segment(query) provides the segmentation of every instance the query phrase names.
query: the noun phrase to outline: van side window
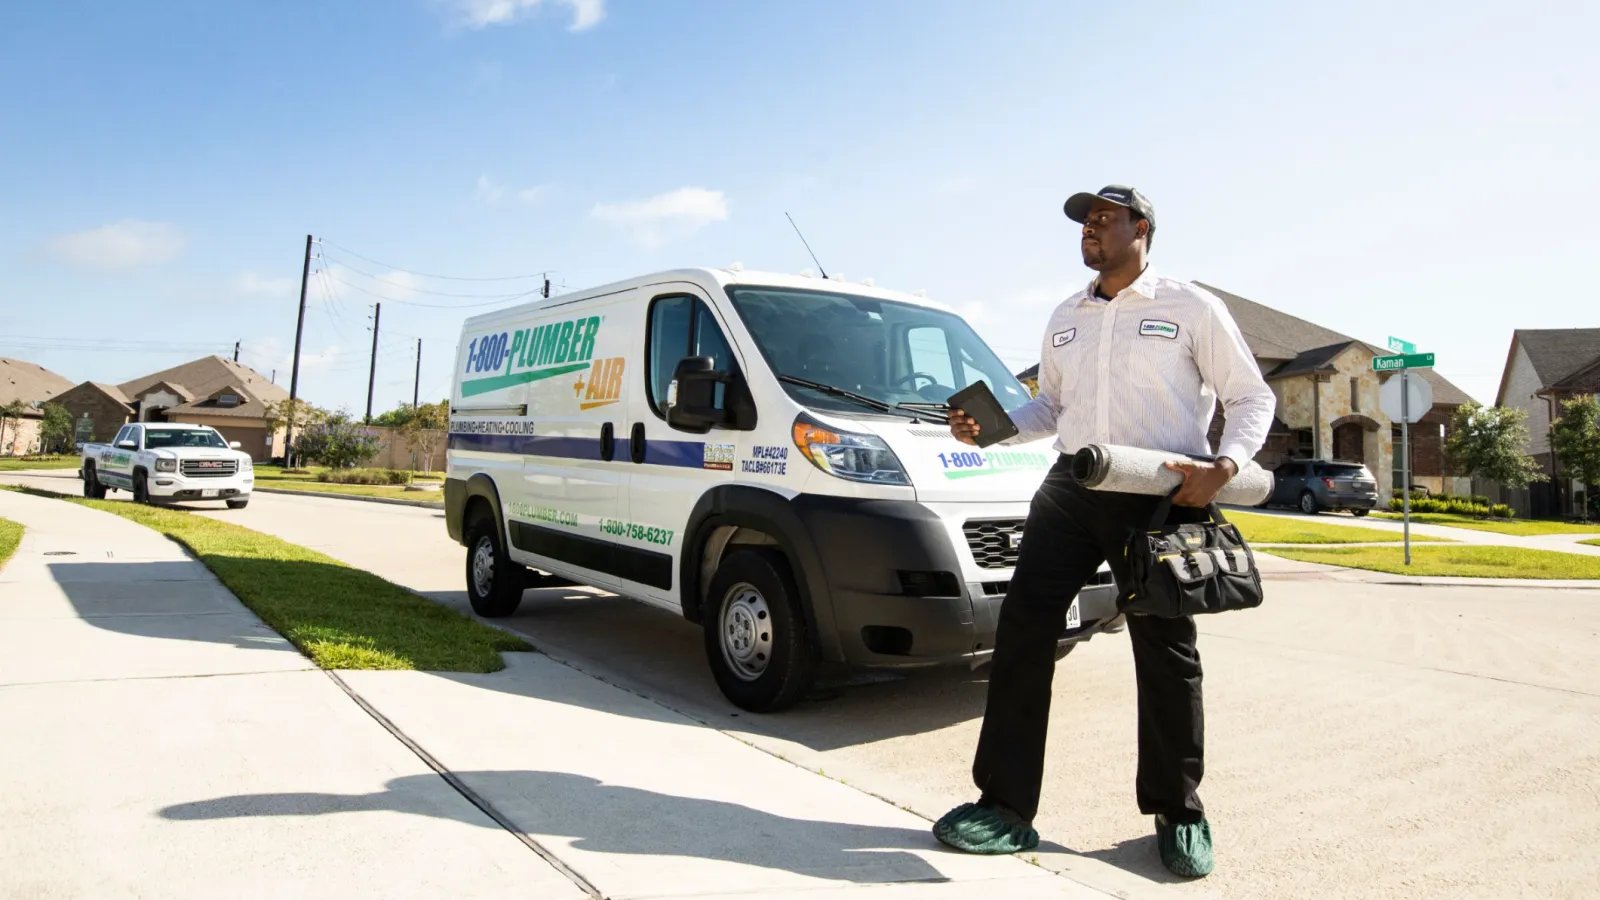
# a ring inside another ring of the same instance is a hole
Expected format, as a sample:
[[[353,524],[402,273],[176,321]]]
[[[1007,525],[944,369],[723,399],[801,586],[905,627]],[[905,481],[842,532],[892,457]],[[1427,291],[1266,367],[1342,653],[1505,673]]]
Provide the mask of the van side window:
[[[729,345],[709,307],[698,298],[686,295],[671,295],[654,299],[649,315],[648,364],[646,368],[647,392],[652,409],[659,416],[664,416],[668,391],[677,365],[685,356],[707,356],[713,359],[715,369],[728,372],[737,371],[737,366]],[[720,407],[723,401],[724,386],[718,385],[715,402]]]

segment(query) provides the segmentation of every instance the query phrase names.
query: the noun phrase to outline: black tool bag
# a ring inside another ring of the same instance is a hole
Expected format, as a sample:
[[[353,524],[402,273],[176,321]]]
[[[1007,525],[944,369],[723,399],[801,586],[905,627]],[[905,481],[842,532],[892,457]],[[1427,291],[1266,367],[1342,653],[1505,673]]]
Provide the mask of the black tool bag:
[[[1211,521],[1193,524],[1166,525],[1176,489],[1158,505],[1147,530],[1134,533],[1125,549],[1132,584],[1123,585],[1119,602],[1120,612],[1170,618],[1258,607],[1263,599],[1262,585],[1252,552],[1234,525],[1226,521],[1215,503],[1207,507]]]

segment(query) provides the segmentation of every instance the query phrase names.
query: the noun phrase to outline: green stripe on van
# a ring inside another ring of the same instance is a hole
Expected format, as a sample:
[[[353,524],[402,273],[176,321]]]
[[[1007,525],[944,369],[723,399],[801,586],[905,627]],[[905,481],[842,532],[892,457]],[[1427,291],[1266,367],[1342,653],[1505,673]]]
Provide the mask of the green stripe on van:
[[[588,362],[549,367],[544,369],[503,375],[463,382],[461,386],[462,396],[467,397],[574,372],[590,368]]]

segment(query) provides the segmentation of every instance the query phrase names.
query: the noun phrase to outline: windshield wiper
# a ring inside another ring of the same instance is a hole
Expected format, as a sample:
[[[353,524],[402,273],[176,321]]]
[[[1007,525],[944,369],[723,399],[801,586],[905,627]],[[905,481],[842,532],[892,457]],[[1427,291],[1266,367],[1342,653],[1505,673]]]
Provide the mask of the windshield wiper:
[[[941,418],[948,423],[950,405],[939,403],[914,402],[899,402],[894,407]]]
[[[849,399],[883,413],[893,413],[895,408],[889,404],[864,395],[853,392],[846,389],[785,374],[778,374],[778,379],[782,382],[812,389],[830,395]]]

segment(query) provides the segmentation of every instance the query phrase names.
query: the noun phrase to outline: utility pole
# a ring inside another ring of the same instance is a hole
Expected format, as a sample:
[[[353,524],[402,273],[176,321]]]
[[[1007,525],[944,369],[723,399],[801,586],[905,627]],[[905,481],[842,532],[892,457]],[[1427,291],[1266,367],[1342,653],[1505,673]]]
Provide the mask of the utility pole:
[[[373,336],[369,374],[369,382],[366,406],[365,423],[370,425],[371,419],[372,399],[375,380],[376,353],[378,348],[379,330],[381,311],[381,302],[374,303]]]
[[[417,338],[416,361],[416,373],[414,378],[413,412],[418,408],[420,380],[420,358],[422,350],[422,338]]]
[[[297,396],[298,374],[300,360],[310,259],[313,240],[312,235],[308,234],[306,240],[293,361],[289,401],[289,414],[287,424],[284,456],[286,467],[292,466],[291,452],[294,430],[294,420],[297,413]]]
[[[240,350],[240,346],[241,342],[236,341],[233,354],[233,361],[238,364]]]

